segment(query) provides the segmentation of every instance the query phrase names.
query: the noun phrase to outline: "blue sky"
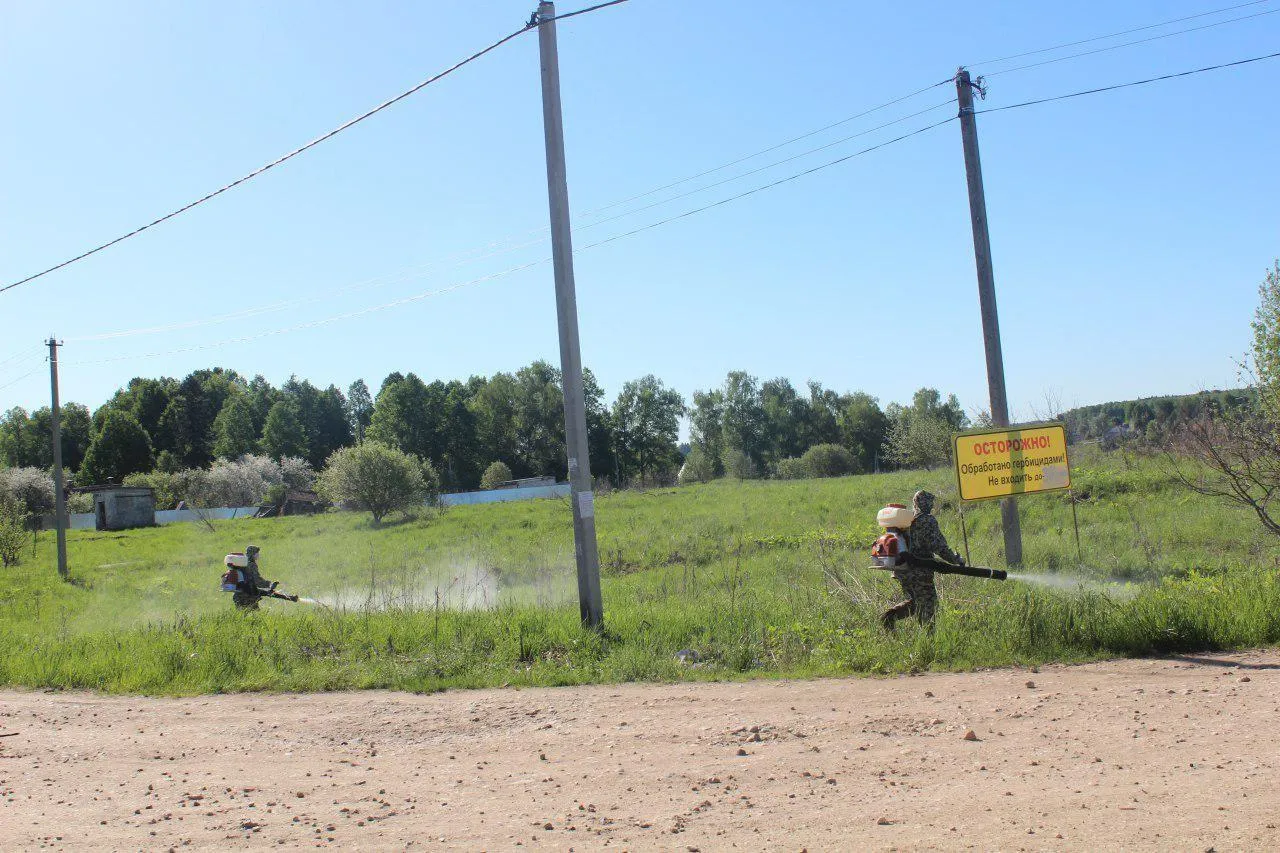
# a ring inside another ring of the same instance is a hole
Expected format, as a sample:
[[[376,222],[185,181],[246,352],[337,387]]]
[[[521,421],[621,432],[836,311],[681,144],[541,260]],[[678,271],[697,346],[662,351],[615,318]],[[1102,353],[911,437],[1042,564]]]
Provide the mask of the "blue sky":
[[[549,263],[336,322],[295,327],[457,285],[547,258],[546,205],[536,36],[529,34],[301,157],[179,218],[74,266],[0,296],[0,409],[47,404],[47,374],[35,346],[52,332],[65,340],[62,397],[96,406],[134,375],[175,375],[215,364],[280,383],[294,373],[322,385],[365,379],[374,389],[390,370],[450,379],[514,369],[538,358],[559,361]],[[1280,59],[1229,70],[979,118],[1011,407],[1026,418],[1051,394],[1065,405],[1234,385],[1260,278],[1280,251],[1275,95]],[[0,276],[5,284],[126,231],[264,163],[521,26],[533,2],[6,3],[0,35],[0,104],[8,131],[0,137]],[[581,253],[576,260],[583,356],[612,398],[624,381],[652,372],[687,395],[739,369],[903,401],[925,384],[956,394],[970,411],[986,407],[986,386],[959,127],[955,123],[733,203]],[[1019,61],[984,66],[979,61],[1232,5],[1229,1],[875,4],[634,1],[559,24],[570,191],[577,247],[698,207],[954,114],[951,106],[741,179],[590,228],[597,220],[726,178],[954,98],[950,85],[713,175],[593,216],[589,212],[805,133],[950,76],[962,62],[979,73],[1277,8],[1280,1]],[[989,107],[1280,51],[1280,13],[990,78]],[[93,340],[104,333],[193,323],[166,332]],[[254,308],[272,309],[214,324],[209,319]]]

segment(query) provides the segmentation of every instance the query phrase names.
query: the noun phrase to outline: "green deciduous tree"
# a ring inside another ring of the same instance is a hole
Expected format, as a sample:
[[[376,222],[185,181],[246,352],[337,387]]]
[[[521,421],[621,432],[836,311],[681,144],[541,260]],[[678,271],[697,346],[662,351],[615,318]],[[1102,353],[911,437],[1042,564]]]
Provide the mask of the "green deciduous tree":
[[[77,480],[82,485],[111,481],[120,482],[129,474],[150,471],[154,462],[149,438],[134,416],[121,410],[109,410],[104,416],[101,427],[90,444]]]
[[[724,406],[722,422],[723,442],[722,460],[725,460],[727,474],[729,453],[734,450],[745,454],[751,462],[750,469],[758,472],[763,464],[766,447],[766,418],[756,377],[741,371],[732,371],[727,375],[724,387]]]
[[[347,416],[353,434],[357,442],[362,441],[371,419],[373,411],[373,400],[367,385],[363,379],[358,379],[349,386],[347,393]]]
[[[546,361],[538,360],[515,373],[515,438],[518,463],[512,468],[518,476],[554,475],[563,480],[567,473],[567,458],[565,447],[563,397],[559,370]]]
[[[652,374],[626,383],[613,405],[613,413],[620,470],[626,482],[638,474],[642,484],[653,472],[668,469],[676,457],[680,418],[686,411],[682,396],[677,391],[668,388]]]
[[[723,448],[723,436],[722,423],[724,408],[723,392],[717,388],[707,392],[695,391],[693,395],[693,407],[691,413],[691,452],[698,451],[711,467],[714,476],[718,476],[722,473],[721,456]]]
[[[509,481],[513,479],[512,473],[509,467],[504,463],[500,461],[495,461],[486,468],[481,479],[480,484],[481,488],[486,490],[495,488],[501,483]]]
[[[308,447],[308,437],[299,410],[298,403],[292,399],[281,399],[271,407],[264,426],[261,444],[263,451],[271,458],[277,460],[286,456],[304,456]]]
[[[42,460],[41,447],[43,438],[37,425],[25,409],[21,407],[14,407],[6,412],[0,420],[0,463],[13,467],[32,466],[39,466]]]
[[[377,525],[391,512],[408,510],[433,500],[438,494],[439,480],[430,463],[392,447],[370,440],[358,445],[337,450],[330,458],[318,481],[318,489],[327,500],[342,506],[369,511]]]
[[[865,393],[857,392],[843,397],[838,422],[841,443],[852,452],[858,461],[860,471],[874,471],[889,431],[889,420],[880,408],[876,399]]]
[[[941,418],[915,415],[908,410],[893,422],[886,441],[887,458],[895,465],[904,468],[923,468],[930,469],[947,463],[951,459],[953,430],[949,423]]]
[[[213,426],[214,431],[213,452],[217,458],[234,459],[257,450],[260,431],[256,423],[254,403],[247,393],[238,393],[229,398],[215,419]]]

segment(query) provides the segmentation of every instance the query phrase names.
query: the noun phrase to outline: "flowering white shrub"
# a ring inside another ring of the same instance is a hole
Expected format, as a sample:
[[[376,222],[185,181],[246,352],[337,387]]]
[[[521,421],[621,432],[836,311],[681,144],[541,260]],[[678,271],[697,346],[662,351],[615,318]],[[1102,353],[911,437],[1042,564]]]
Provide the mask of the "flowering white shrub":
[[[53,481],[50,475],[41,469],[33,467],[0,468],[0,498],[7,497],[15,501],[29,514],[37,515],[53,511],[55,498]]]

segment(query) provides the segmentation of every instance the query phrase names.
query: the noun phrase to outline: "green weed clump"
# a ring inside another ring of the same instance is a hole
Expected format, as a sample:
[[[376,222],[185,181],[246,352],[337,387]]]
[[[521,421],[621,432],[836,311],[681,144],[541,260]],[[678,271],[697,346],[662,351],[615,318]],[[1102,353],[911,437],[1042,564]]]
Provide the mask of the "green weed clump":
[[[963,548],[954,490],[945,473],[901,473],[810,481],[714,483],[671,490],[603,496],[597,503],[607,625],[602,635],[581,629],[576,605],[568,505],[558,500],[470,507],[377,528],[355,514],[173,526],[121,533],[73,532],[69,539],[73,584],[55,581],[51,536],[42,536],[33,558],[0,574],[0,684],[158,694],[267,690],[404,689],[828,675],[942,670],[1235,648],[1280,643],[1280,549],[1258,532],[1248,514],[1182,491],[1155,460],[1098,455],[1076,461],[1083,559],[1076,552],[1070,505],[1062,495],[1021,500],[1028,581],[993,582],[940,575],[942,611],[934,633],[904,622],[893,635],[879,628],[878,613],[900,593],[889,574],[865,568],[876,508],[924,486],[939,495],[942,526],[956,548]],[[266,601],[259,613],[237,613],[217,587],[222,555],[250,543],[262,546],[265,576],[329,606]],[[967,507],[964,519],[973,563],[1002,565],[996,506]]]

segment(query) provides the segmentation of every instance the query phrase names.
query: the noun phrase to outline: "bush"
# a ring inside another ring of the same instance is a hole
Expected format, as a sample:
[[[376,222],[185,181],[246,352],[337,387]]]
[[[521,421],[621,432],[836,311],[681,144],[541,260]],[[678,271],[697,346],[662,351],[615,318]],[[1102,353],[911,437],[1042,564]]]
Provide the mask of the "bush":
[[[23,549],[28,541],[28,533],[25,526],[25,514],[23,505],[16,500],[6,496],[0,496],[0,565],[6,568],[18,564]]]
[[[271,498],[289,491],[310,491],[315,485],[315,474],[305,461],[296,457],[284,457],[278,463],[266,456],[248,454],[235,460],[218,459],[209,470],[191,469],[171,474],[159,472],[127,478],[126,484],[151,486],[156,492],[157,506],[173,506],[178,500],[185,500],[191,505],[204,507],[231,506],[251,506],[277,502]]]
[[[842,476],[858,472],[858,463],[853,454],[846,448],[837,444],[819,444],[808,449],[801,458],[801,463],[812,477],[833,477]]]
[[[789,480],[804,479],[810,476],[809,470],[801,458],[793,457],[779,460],[776,464],[774,473],[777,479]]]
[[[178,475],[157,470],[149,473],[137,473],[126,476],[123,482],[126,486],[152,489],[154,496],[156,508],[162,510],[174,508],[179,501],[185,498],[185,494],[180,491],[177,479]],[[92,511],[92,495],[84,495],[90,498],[90,507],[87,511]]]
[[[729,448],[724,451],[722,460],[726,477],[733,479],[752,479],[756,477],[758,472],[754,462],[745,452],[737,449]]]
[[[19,467],[15,468],[0,469],[0,500],[7,499],[17,502],[25,514],[37,516],[54,510],[55,501],[54,486],[51,476],[41,469],[32,467]]]
[[[81,493],[77,492],[70,495],[67,500],[67,510],[68,514],[84,514],[94,512],[94,499],[92,493]]]
[[[366,441],[358,445],[340,449],[331,455],[318,481],[319,493],[334,505],[370,511],[376,525],[391,512],[408,510],[427,502],[436,502],[439,491],[439,478],[431,464],[404,452],[375,441]]]
[[[280,459],[278,465],[280,472],[282,483],[289,491],[311,491],[315,488],[316,474],[309,464],[303,458],[286,456]]]
[[[715,478],[715,470],[714,459],[700,446],[695,445],[688,454],[679,472],[678,479],[679,484],[685,485],[696,482],[708,482]]]
[[[900,467],[911,469],[931,469],[950,462],[952,450],[953,427],[944,418],[909,414],[897,420],[891,428],[886,443],[889,460]]]
[[[510,468],[504,463],[500,461],[495,461],[487,467],[481,479],[480,486],[483,489],[493,489],[503,482],[509,481],[513,479],[513,475]]]

